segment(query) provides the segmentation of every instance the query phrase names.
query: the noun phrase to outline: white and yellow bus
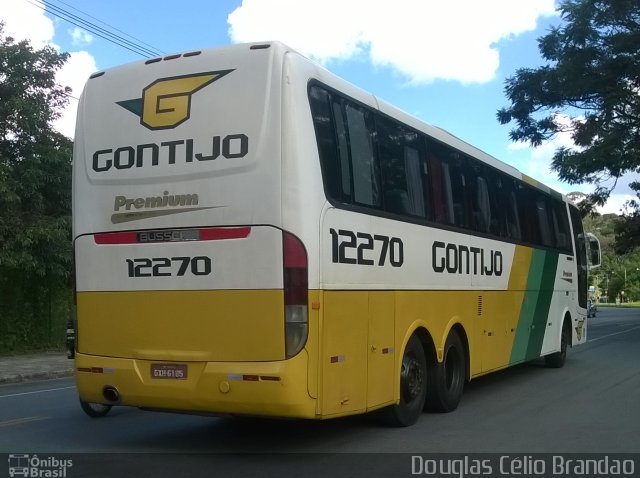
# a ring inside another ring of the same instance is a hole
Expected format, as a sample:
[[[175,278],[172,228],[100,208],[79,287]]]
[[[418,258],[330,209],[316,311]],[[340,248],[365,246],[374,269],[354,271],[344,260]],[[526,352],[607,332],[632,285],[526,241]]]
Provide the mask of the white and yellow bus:
[[[403,426],[415,423],[423,409],[450,411],[458,406],[465,381],[518,363],[544,357],[551,366],[563,366],[567,347],[586,341],[587,241],[577,209],[566,198],[442,130],[426,124],[341,79],[281,43],[242,45],[178,54],[123,66],[91,75],[80,100],[73,166],[73,224],[77,313],[75,366],[77,387],[83,409],[92,416],[105,414],[113,404],[181,412],[327,419],[380,409],[389,422]],[[599,245],[594,241],[592,263],[599,263]]]

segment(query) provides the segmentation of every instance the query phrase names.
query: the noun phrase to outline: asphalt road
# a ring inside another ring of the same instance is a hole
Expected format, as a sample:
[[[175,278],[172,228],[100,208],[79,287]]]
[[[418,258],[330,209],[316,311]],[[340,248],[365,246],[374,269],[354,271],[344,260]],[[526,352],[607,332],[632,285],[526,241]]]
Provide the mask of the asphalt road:
[[[202,417],[148,412],[127,408],[114,408],[106,419],[89,419],[79,408],[72,378],[0,386],[0,453],[84,453],[89,452],[166,453],[257,453],[261,454],[304,453],[472,453],[485,452],[526,454],[539,453],[640,453],[640,311],[636,309],[601,309],[596,318],[589,321],[589,343],[571,350],[563,369],[546,369],[541,361],[523,365],[477,379],[466,386],[460,408],[451,414],[424,414],[415,426],[403,429],[385,428],[369,415],[320,422],[315,421],[262,420]],[[276,461],[273,474],[278,476]]]

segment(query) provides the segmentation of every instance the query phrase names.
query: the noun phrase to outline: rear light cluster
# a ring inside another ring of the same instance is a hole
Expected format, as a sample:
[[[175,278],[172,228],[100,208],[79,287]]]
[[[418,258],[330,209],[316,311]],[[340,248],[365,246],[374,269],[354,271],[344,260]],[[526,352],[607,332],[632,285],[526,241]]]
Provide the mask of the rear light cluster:
[[[306,251],[301,241],[296,237],[283,231],[283,266],[284,288],[285,322],[285,347],[286,357],[290,358],[298,354],[305,345],[308,334],[308,264]]]

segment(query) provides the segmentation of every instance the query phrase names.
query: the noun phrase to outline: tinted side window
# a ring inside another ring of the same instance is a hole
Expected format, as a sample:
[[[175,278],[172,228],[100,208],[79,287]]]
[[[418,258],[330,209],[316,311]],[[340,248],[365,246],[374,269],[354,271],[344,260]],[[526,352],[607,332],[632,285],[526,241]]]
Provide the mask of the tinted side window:
[[[345,126],[341,103],[336,100],[332,105],[335,134],[337,139],[339,171],[341,179],[340,182],[341,192],[345,202],[350,202],[352,189],[351,187],[352,175],[349,158],[347,131]]]
[[[380,117],[376,119],[378,135],[378,149],[384,194],[384,207],[386,211],[398,214],[421,217],[425,217],[426,213],[425,202],[426,198],[423,181],[425,166],[424,144],[418,134],[393,121]]]
[[[469,160],[467,184],[471,214],[471,224],[473,229],[485,233],[500,235],[502,228],[500,223],[499,210],[500,209],[496,199],[496,179],[490,171],[479,162],[474,160]]]
[[[355,203],[368,206],[379,207],[381,203],[378,165],[374,153],[374,139],[375,135],[372,112],[345,101],[345,108],[351,165],[351,169],[353,177],[353,198]]]
[[[332,114],[330,101],[330,97],[327,91],[314,86],[309,89],[309,97],[312,116],[315,130],[323,177],[324,182],[327,193],[332,199],[342,202],[347,201],[349,190],[345,191],[342,185],[344,181],[344,172],[341,167],[341,155],[337,145],[334,122],[332,120]],[[347,185],[349,182],[348,173],[346,179]]]
[[[555,235],[553,229],[551,213],[547,198],[543,195],[539,193],[536,203],[537,216],[542,244],[549,247],[556,247]]]
[[[451,148],[430,142],[428,146],[428,156],[434,215],[435,222],[463,227],[468,227],[468,218],[465,197],[464,161],[458,152]]]
[[[517,184],[517,198],[519,213],[519,220],[521,227],[523,240],[533,244],[542,244],[539,219],[538,214],[537,194],[531,187],[521,184]]]
[[[586,308],[587,300],[587,268],[586,245],[584,232],[580,214],[576,207],[569,205],[571,221],[573,229],[573,237],[575,249],[578,277],[578,300],[580,307]]]
[[[552,216],[557,248],[570,252],[571,250],[570,235],[567,215],[566,204],[561,201],[554,201],[552,209]]]

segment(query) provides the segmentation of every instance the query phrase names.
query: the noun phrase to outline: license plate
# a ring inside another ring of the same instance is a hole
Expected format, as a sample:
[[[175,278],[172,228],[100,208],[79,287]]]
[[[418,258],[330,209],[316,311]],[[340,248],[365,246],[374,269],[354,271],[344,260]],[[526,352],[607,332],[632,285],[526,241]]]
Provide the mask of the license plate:
[[[151,378],[156,379],[166,379],[183,380],[187,379],[187,364],[178,364],[156,363],[152,363],[151,366]]]

